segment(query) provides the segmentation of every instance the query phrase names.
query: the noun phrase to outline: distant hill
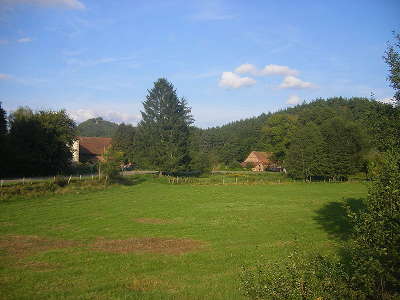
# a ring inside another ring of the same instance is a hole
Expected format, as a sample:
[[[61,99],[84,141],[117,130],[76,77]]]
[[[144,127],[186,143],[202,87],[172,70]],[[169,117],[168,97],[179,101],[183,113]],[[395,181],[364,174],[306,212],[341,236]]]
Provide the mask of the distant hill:
[[[79,136],[96,137],[112,137],[116,130],[118,126],[118,124],[108,121],[104,120],[100,117],[95,118],[89,119],[81,123],[77,126]]]

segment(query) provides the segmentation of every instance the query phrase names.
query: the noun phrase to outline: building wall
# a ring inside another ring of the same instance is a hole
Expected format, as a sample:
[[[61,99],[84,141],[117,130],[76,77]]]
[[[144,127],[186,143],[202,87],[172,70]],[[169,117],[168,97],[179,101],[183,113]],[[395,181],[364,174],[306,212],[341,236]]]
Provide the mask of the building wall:
[[[79,140],[75,140],[77,141],[74,141],[72,148],[72,161],[75,162],[79,162]]]

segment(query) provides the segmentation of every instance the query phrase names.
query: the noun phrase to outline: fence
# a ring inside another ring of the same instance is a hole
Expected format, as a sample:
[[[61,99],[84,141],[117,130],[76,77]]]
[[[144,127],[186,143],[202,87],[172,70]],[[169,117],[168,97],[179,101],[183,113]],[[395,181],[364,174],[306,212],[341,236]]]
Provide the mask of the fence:
[[[25,184],[31,184],[34,182],[50,181],[54,181],[56,180],[56,176],[49,176],[47,177],[27,177],[11,179],[1,179],[0,182],[0,187],[3,187],[5,185],[16,184],[20,183]],[[63,175],[63,177],[68,178],[68,182],[72,180],[80,180],[91,179],[93,180],[99,176],[97,172],[96,174],[74,175]],[[159,172],[157,171],[123,171],[119,173],[123,176],[135,175],[144,174],[156,174]]]

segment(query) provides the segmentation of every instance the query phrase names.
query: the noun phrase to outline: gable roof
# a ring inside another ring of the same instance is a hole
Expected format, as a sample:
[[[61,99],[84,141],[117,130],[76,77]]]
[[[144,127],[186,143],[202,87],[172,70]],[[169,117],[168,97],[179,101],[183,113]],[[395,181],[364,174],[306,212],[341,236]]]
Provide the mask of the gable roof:
[[[252,151],[245,160],[242,164],[246,165],[247,163],[256,164],[260,163],[263,164],[269,164],[271,163],[271,159],[272,153],[270,152],[266,152]]]
[[[249,154],[251,154],[255,155],[259,162],[264,163],[268,163],[270,160],[271,155],[272,157],[272,153],[270,152],[261,152],[253,151]]]
[[[93,137],[78,137],[79,141],[80,152],[83,154],[87,154],[100,156],[103,155],[105,150],[111,145],[112,139],[113,138]]]

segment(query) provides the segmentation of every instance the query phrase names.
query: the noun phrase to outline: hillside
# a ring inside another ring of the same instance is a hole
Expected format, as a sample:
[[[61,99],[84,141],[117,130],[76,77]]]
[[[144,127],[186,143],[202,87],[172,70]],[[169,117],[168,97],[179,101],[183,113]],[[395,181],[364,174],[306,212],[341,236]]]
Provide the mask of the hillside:
[[[400,130],[400,110],[390,105],[381,103],[370,99],[353,97],[353,98],[334,97],[327,99],[317,99],[309,103],[305,103],[273,113],[265,114],[253,118],[236,121],[219,127],[200,129],[196,132],[198,146],[201,152],[210,154],[215,161],[228,165],[237,162],[241,162],[251,150],[264,151],[270,151],[275,153],[286,152],[290,144],[290,136],[300,128],[307,127],[312,123],[321,129],[326,122],[335,118],[340,118],[345,123],[349,122],[359,127],[367,141],[368,147],[382,151],[388,146],[388,139],[399,134]]]
[[[79,124],[77,128],[78,130],[78,135],[80,136],[99,137],[112,137],[116,130],[118,126],[118,124],[108,121],[104,120],[100,117],[96,118],[89,119]]]

